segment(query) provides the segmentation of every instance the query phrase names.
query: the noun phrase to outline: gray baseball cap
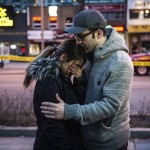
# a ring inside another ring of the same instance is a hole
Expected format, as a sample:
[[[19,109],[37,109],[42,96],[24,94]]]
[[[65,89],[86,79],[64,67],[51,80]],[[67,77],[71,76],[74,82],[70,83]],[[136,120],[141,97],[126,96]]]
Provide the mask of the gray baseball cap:
[[[76,15],[74,19],[73,26],[65,29],[64,32],[65,32],[73,34],[78,34],[83,32],[89,29],[94,29],[105,28],[107,24],[107,22],[104,17],[99,11],[93,10],[89,9],[91,10],[84,10],[80,12]]]

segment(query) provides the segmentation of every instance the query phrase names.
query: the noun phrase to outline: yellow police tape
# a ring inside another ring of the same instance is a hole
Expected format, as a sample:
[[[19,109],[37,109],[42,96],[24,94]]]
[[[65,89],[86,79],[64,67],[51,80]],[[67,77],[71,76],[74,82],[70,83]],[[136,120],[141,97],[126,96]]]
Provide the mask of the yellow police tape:
[[[29,62],[34,60],[36,58],[34,57],[20,56],[13,55],[3,56],[5,55],[2,56],[1,54],[0,59],[3,60],[7,60],[20,61],[24,61]],[[150,66],[150,62],[144,61],[146,62],[141,61],[143,62],[137,61],[132,63],[134,64],[132,65],[137,66]]]
[[[0,59],[3,60],[7,60],[20,61],[25,61],[29,62],[34,60],[36,58],[34,57],[19,56],[13,55],[3,56],[5,55],[2,56],[1,54]]]
[[[143,62],[137,61],[132,63],[134,64],[132,65],[137,66],[150,66],[150,61],[148,62],[144,61],[146,62],[141,61]]]

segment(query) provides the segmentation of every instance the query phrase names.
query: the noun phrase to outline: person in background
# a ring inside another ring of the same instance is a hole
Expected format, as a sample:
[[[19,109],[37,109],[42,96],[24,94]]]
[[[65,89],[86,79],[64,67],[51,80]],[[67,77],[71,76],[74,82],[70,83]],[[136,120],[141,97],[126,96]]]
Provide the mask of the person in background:
[[[68,120],[73,119],[79,121],[82,125],[82,133],[84,145],[87,150],[127,150],[128,141],[130,136],[129,116],[130,112],[130,104],[129,100],[130,98],[133,75],[133,65],[131,60],[128,54],[128,49],[125,44],[125,40],[120,36],[114,28],[106,28],[107,23],[105,19],[102,14],[98,11],[94,10],[83,10],[76,15],[74,21],[73,26],[64,30],[68,33],[74,34],[76,39],[76,43],[83,46],[85,48],[85,52],[90,56],[90,60],[91,66],[89,70],[88,78],[88,82],[86,92],[85,101],[84,105],[76,104],[68,104],[61,100],[61,99],[65,100],[58,94],[56,97],[59,103],[52,103],[46,102],[42,103],[41,110],[47,118]]]
[[[78,103],[83,104],[86,78],[82,74],[83,66],[86,60],[85,54],[81,46],[76,44],[75,39],[71,39],[65,41],[56,48],[50,47],[46,48],[45,51],[30,64],[26,71],[26,75],[24,81],[24,85],[26,88],[30,85],[33,80],[37,81],[35,86],[33,102],[35,115],[37,120],[37,124],[38,128],[36,134],[36,138],[34,144],[34,150],[82,150],[82,145],[83,147],[79,123],[73,120],[63,121],[65,120],[60,120],[48,119],[41,113],[40,106],[42,102],[48,99],[52,102],[57,103],[55,96],[55,93],[57,93],[63,98],[65,103],[72,104]]]

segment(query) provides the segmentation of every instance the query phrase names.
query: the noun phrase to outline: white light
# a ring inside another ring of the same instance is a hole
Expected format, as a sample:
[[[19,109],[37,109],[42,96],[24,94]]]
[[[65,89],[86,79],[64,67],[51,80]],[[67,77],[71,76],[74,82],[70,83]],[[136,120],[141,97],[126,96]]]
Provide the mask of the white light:
[[[16,49],[17,48],[16,44],[11,44],[10,47],[12,49]]]
[[[4,43],[0,43],[0,47],[4,47]]]
[[[143,14],[145,12],[141,11],[140,10],[140,14]]]
[[[145,10],[145,13],[148,14],[149,12],[149,10]]]
[[[26,13],[26,10],[22,10],[23,13]]]
[[[49,15],[52,16],[57,16],[57,6],[49,6]]]
[[[19,11],[16,11],[17,14],[19,14]]]

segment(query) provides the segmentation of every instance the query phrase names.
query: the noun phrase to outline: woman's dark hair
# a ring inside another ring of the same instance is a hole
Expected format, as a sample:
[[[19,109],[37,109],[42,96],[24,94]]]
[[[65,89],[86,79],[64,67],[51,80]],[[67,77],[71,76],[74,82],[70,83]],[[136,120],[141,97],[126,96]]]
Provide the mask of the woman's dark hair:
[[[70,39],[68,40],[67,40],[62,43],[57,47],[53,57],[58,57],[63,53],[65,53],[67,56],[67,62],[74,60],[76,60],[83,59],[84,61],[83,65],[85,63],[86,59],[86,55],[83,48],[84,47],[80,47],[82,46],[76,44],[76,40],[74,39]]]
[[[84,61],[82,67],[86,61],[86,55],[83,48],[79,45],[76,44],[76,40],[74,39],[68,39],[70,40],[66,40],[59,45],[59,46],[55,48],[50,46],[44,49],[39,56],[35,58],[36,59],[32,61],[28,67],[27,66],[25,78],[23,84],[26,88],[30,85],[33,79],[32,78],[29,74],[29,69],[31,68],[32,64],[33,63],[39,59],[44,58],[51,57],[51,58],[55,57],[57,60],[61,55],[61,54],[65,53],[67,56],[67,60],[65,61],[70,62],[68,61],[83,59]]]

